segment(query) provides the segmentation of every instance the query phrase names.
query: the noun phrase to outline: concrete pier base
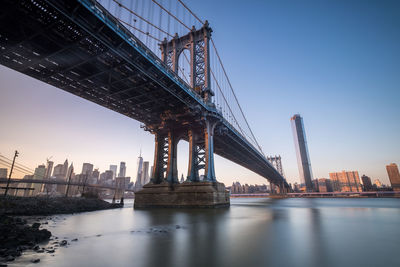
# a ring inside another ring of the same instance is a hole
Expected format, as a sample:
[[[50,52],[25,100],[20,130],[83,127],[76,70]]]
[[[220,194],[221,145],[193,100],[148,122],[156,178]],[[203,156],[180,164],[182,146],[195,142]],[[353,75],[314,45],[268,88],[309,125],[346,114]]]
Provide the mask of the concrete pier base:
[[[170,184],[165,182],[160,184],[148,184],[143,187],[143,189],[135,193],[134,208],[152,208],[156,207],[165,208],[204,208],[227,207],[230,205],[230,193],[225,188],[224,183],[212,182],[186,182],[179,184]]]

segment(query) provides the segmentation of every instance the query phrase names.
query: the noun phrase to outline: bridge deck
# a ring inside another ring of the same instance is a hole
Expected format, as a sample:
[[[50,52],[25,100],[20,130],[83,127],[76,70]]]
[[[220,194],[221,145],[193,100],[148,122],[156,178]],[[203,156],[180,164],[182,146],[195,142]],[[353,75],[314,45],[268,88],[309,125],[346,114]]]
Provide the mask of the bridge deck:
[[[279,184],[283,178],[259,151],[251,144],[213,108],[206,105],[198,95],[174,73],[170,70],[138,39],[103,8],[94,1],[88,0],[4,0],[0,12],[0,64],[86,99],[139,121],[147,125],[160,123],[160,115],[166,111],[195,111],[200,109],[220,118],[220,127],[224,126],[227,131],[217,131],[215,135],[215,153],[247,168],[275,183]]]

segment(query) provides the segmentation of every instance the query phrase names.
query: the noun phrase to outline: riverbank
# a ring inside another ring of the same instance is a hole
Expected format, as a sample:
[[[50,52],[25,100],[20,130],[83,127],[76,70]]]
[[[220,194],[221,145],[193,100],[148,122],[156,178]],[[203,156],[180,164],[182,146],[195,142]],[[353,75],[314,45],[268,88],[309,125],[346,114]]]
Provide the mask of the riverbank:
[[[29,223],[24,219],[1,215],[0,218],[0,266],[5,266],[4,262],[10,262],[15,260],[15,258],[21,256],[22,252],[29,249],[42,253],[45,251],[49,253],[54,253],[53,247],[49,248],[40,248],[38,244],[49,241],[52,233],[46,229],[38,229],[42,226],[39,222]],[[39,262],[35,260],[31,262]]]
[[[24,216],[37,215],[66,214],[99,210],[118,208],[122,207],[124,205],[117,203],[113,204],[103,200],[94,198],[87,198],[57,197],[53,198],[45,197],[7,197],[5,198],[0,198],[0,215],[20,215]]]
[[[5,198],[0,198],[0,266],[6,266],[6,263],[13,261],[22,254],[25,250],[30,250],[39,253],[54,253],[57,248],[67,244],[67,240],[62,240],[58,241],[56,236],[50,246],[49,242],[51,239],[52,233],[46,229],[40,229],[43,225],[38,222],[42,219],[35,217],[24,217],[20,218],[15,216],[49,215],[60,214],[68,214],[100,210],[120,208],[124,205],[118,203],[114,204],[100,199],[92,198],[73,198],[59,197],[55,198],[41,197],[7,197]],[[41,260],[35,257],[31,263],[36,263]],[[48,224],[47,220],[44,224]]]

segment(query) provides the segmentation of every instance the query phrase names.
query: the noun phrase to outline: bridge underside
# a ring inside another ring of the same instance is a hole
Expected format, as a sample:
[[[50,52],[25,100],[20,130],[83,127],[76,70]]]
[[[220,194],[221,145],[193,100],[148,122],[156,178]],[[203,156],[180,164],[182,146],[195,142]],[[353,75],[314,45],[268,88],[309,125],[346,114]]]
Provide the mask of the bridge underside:
[[[63,0],[4,0],[0,12],[0,64],[127,116],[141,122],[153,133],[167,135],[172,132],[177,133],[173,137],[177,140],[182,139],[190,142],[190,131],[196,128],[204,140],[193,144],[202,146],[205,142],[204,132],[206,128],[205,117],[209,117],[218,122],[212,125],[213,147],[213,152],[253,171],[266,178],[274,184],[288,186],[282,177],[260,153],[227,122],[222,117],[215,109],[206,105],[202,98],[175,74],[166,68],[160,60],[103,8],[99,5],[92,9],[84,4],[95,3],[91,1]]]

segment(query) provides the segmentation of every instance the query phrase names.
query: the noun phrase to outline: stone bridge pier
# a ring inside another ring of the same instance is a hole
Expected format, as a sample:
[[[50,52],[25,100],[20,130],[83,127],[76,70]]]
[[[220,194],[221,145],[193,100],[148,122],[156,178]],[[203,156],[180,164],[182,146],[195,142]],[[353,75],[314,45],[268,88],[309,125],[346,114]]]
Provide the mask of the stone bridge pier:
[[[197,120],[188,121],[181,115],[176,116],[168,113],[163,119],[161,123],[157,125],[150,125],[143,127],[155,135],[154,163],[150,181],[143,189],[135,194],[134,208],[161,207],[214,207],[229,206],[230,202],[229,192],[225,188],[224,184],[217,182],[215,173],[214,160],[214,133],[219,121],[211,116],[203,115]],[[181,139],[189,141],[189,150],[188,171],[186,179],[183,183],[179,183],[177,165],[177,145]],[[200,178],[199,171],[204,169],[204,176]]]

